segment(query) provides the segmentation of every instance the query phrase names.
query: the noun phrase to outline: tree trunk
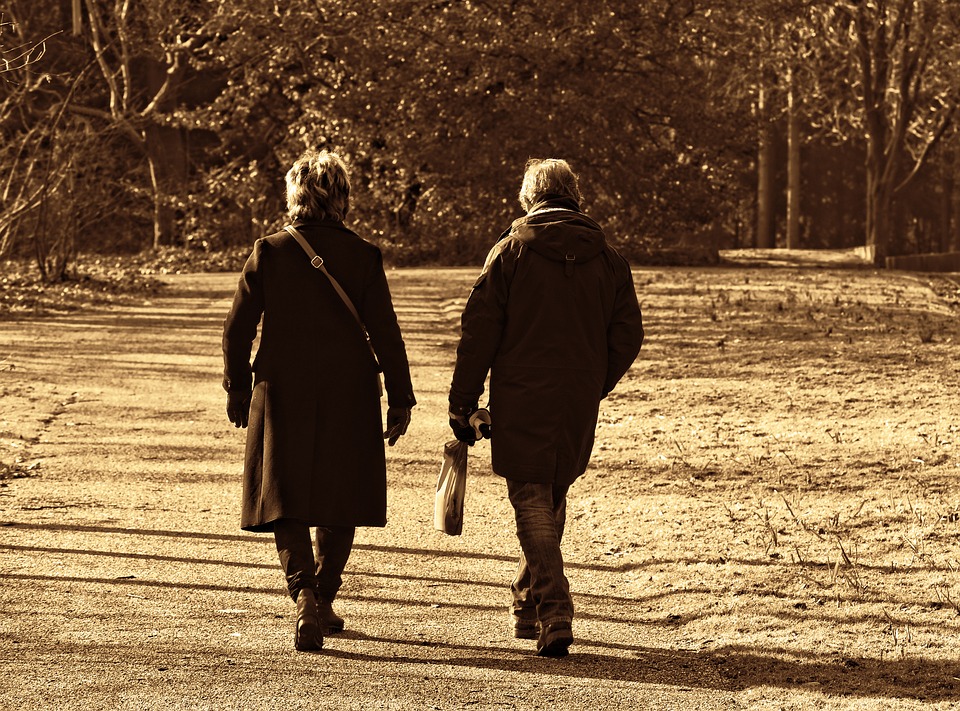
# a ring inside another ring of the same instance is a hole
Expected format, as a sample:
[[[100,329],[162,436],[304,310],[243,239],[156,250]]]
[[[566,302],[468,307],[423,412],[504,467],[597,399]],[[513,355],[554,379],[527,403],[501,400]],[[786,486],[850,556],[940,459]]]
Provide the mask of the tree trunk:
[[[186,150],[181,129],[163,125],[152,121],[143,132],[154,198],[154,225],[153,248],[175,243],[176,234],[176,220],[175,211],[171,203],[173,197],[186,180],[187,174]],[[148,87],[151,94],[155,95],[168,77],[166,64],[151,61],[148,71]],[[156,108],[161,115],[171,112],[176,106],[178,92],[175,84],[163,103]],[[179,81],[179,76],[173,75],[169,81]]]
[[[71,6],[72,28],[72,32],[73,36],[78,37],[82,35],[82,15],[81,0],[72,0]]]
[[[951,198],[951,207],[952,222],[949,229],[950,230],[949,251],[960,251],[960,191],[955,189],[957,172],[960,167],[960,162],[955,159],[951,168],[954,178],[950,181],[954,187]]]
[[[955,181],[956,173],[956,151],[951,148],[945,151],[940,167],[942,177],[941,186],[942,184],[940,226],[938,233],[938,251],[950,251],[956,240],[956,232],[954,228]]]
[[[144,135],[144,141],[147,148],[147,159],[153,196],[153,234],[152,247],[155,251],[165,244],[172,242],[173,222],[168,210],[165,209],[165,197],[164,182],[160,176],[162,170],[158,159],[152,146],[157,141],[151,139],[149,130]]]
[[[758,109],[760,128],[758,139],[757,178],[757,211],[756,248],[771,248],[775,247],[773,197],[774,189],[774,163],[773,132],[766,105],[765,88],[761,85],[758,98]]]
[[[792,70],[788,72],[789,91],[788,96],[788,170],[787,193],[787,236],[786,245],[788,249],[799,249],[801,245],[800,228],[801,169],[800,156],[800,127],[795,84]]]
[[[890,238],[892,215],[892,200],[893,186],[891,181],[882,179],[882,166],[870,164],[874,162],[868,156],[866,202],[866,245],[872,252],[874,263],[879,266],[884,266],[886,257],[890,255]]]
[[[878,266],[885,266],[886,257],[891,255],[892,205],[894,186],[893,181],[897,173],[896,166],[896,155],[889,143],[891,131],[880,106],[875,102],[869,102],[866,114],[867,121],[866,184],[866,214],[865,218],[866,246],[872,253],[874,263]]]

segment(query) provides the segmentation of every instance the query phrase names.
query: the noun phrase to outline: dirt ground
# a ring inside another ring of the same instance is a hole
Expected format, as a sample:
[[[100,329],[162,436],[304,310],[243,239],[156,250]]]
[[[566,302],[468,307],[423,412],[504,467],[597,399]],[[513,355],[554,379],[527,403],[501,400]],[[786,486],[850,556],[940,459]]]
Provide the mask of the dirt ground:
[[[960,496],[955,442],[960,426],[958,283],[948,278],[849,268],[842,258],[820,267],[741,255],[738,263],[710,269],[641,269],[634,271],[649,337],[636,364],[602,407],[592,466],[571,491],[565,555],[577,610],[573,653],[562,661],[537,658],[531,641],[512,639],[505,612],[517,548],[503,481],[491,474],[486,443],[472,449],[463,536],[450,538],[432,529],[433,490],[447,430],[445,408],[460,311],[476,269],[396,270],[389,275],[414,370],[418,404],[408,436],[389,452],[389,525],[360,531],[338,607],[348,626],[314,655],[292,650],[294,606],[285,595],[271,538],[238,530],[242,434],[227,424],[220,387],[220,328],[237,277],[230,275],[177,276],[152,300],[0,324],[0,709],[99,709],[440,709],[641,708],[792,709],[955,708],[960,706]]]

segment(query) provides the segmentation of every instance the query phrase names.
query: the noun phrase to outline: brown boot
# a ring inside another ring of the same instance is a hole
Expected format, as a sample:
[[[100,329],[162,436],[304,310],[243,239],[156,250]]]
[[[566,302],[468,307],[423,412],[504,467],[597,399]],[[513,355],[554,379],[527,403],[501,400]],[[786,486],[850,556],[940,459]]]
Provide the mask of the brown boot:
[[[317,600],[314,591],[306,588],[299,591],[296,602],[297,606],[297,619],[295,633],[295,648],[300,651],[320,650],[323,645],[323,630],[317,606]]]
[[[542,628],[537,643],[537,655],[545,657],[563,657],[567,655],[569,646],[573,643],[572,627],[570,622],[559,621],[548,625]]]
[[[332,601],[326,599],[322,597],[318,599],[318,611],[321,621],[324,623],[327,633],[340,632],[344,631],[344,619],[336,614],[332,608]]]

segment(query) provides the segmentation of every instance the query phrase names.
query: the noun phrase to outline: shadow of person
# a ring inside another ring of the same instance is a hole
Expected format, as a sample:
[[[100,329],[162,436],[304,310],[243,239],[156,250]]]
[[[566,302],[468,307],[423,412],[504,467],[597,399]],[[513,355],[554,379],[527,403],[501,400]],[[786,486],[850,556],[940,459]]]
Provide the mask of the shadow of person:
[[[833,656],[793,656],[736,646],[701,651],[660,649],[651,647],[619,645],[615,648],[622,654],[610,654],[588,650],[607,648],[604,642],[578,638],[567,658],[548,661],[536,656],[533,646],[523,648],[500,645],[473,645],[424,639],[419,641],[371,636],[355,632],[338,634],[336,638],[384,644],[383,654],[347,651],[328,646],[324,652],[345,659],[375,662],[432,663],[506,672],[521,672],[574,678],[632,682],[728,692],[736,692],[756,687],[771,687],[789,690],[815,690],[827,695],[881,698],[911,698],[934,702],[960,702],[960,663],[915,659],[884,661],[875,659]]]

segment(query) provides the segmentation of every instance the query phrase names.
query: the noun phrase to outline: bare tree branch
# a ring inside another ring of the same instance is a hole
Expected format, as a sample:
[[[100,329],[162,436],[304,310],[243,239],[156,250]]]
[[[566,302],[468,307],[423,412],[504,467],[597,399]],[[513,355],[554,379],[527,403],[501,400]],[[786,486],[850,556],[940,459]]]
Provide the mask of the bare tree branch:
[[[941,141],[948,130],[951,126],[958,109],[958,104],[956,99],[953,104],[945,113],[930,141],[925,144],[919,156],[915,159],[914,164],[905,178],[894,188],[894,192],[898,192],[910,184],[926,163],[929,156]]]
[[[46,42],[62,32],[58,31],[50,34],[38,41],[31,43],[25,43],[21,42],[8,48],[0,40],[0,74],[5,74],[23,69],[39,61],[46,54]],[[4,20],[4,14],[0,11],[0,36],[7,30],[13,30],[17,27],[15,23]]]

